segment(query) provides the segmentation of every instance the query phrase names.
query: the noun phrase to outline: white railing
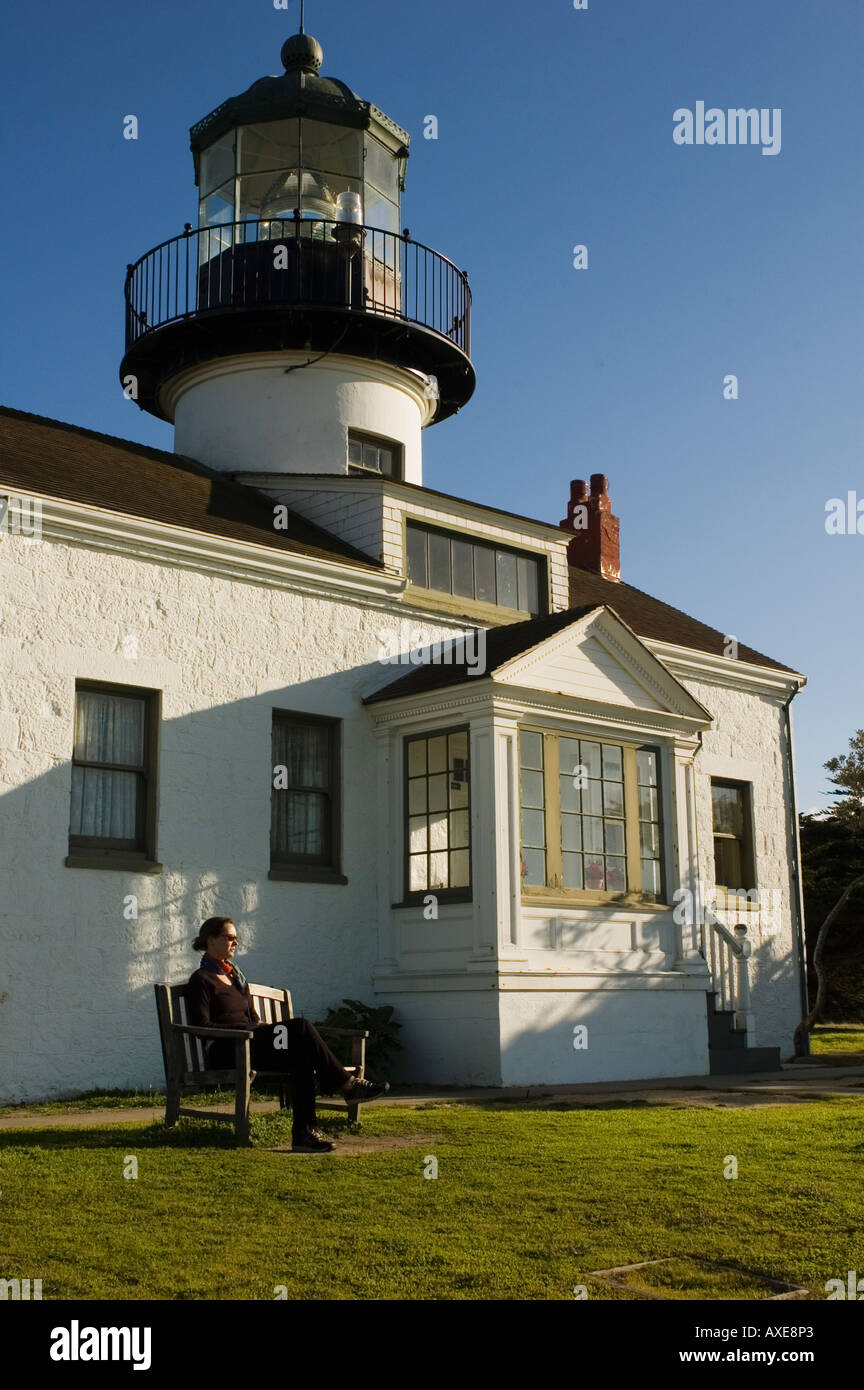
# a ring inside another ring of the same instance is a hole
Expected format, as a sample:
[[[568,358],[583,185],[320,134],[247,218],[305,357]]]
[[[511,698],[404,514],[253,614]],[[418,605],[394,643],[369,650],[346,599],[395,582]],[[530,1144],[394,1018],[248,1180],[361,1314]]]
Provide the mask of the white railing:
[[[753,951],[747,935],[747,926],[739,922],[731,932],[718,917],[711,907],[704,908],[703,937],[703,950],[712,975],[716,1011],[732,1014],[732,1030],[753,1036],[753,1024],[750,999],[749,957]]]

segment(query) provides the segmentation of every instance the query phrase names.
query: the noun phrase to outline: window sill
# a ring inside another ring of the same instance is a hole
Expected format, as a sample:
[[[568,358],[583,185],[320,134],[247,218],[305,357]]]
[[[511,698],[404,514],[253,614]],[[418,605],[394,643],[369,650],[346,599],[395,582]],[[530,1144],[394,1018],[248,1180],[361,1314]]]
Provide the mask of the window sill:
[[[430,896],[435,897],[439,906],[445,906],[451,904],[469,904],[473,902],[472,895],[444,896],[442,891],[436,892],[430,888],[427,893],[415,899],[405,899],[391,903],[391,909],[426,908],[425,898]]]
[[[163,872],[162,864],[150,860],[121,855],[113,856],[77,853],[68,855],[64,862],[66,867],[84,869],[106,870],[118,872],[155,875]]]
[[[448,594],[444,591],[424,588],[408,582],[402,596],[403,601],[438,611],[450,616],[484,625],[500,626],[527,620],[535,616],[527,611],[492,604],[465,597]],[[438,639],[447,642],[446,638]]]
[[[521,900],[523,906],[593,907],[620,908],[662,913],[670,911],[672,906],[661,902],[646,899],[636,894],[623,894],[593,893],[586,890],[558,891],[539,891],[527,893],[523,889]]]
[[[275,881],[300,882],[332,884],[346,885],[349,881],[345,875],[333,870],[286,866],[274,866],[268,871],[268,879]]]

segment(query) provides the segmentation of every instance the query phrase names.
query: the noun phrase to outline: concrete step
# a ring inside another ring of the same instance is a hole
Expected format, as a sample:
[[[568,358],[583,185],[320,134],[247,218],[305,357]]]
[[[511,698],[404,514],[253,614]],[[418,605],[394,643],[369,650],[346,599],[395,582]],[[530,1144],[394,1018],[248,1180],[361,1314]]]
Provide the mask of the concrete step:
[[[762,1047],[747,1048],[711,1047],[709,1049],[709,1070],[711,1075],[726,1075],[756,1072],[781,1071],[780,1048]]]

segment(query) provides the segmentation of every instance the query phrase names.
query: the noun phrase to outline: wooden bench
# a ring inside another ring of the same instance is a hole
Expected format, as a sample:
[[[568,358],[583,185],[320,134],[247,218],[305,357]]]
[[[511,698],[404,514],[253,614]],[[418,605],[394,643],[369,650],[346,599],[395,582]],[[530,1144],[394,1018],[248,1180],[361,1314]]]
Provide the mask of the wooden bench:
[[[172,1127],[180,1116],[232,1122],[238,1142],[248,1140],[251,1085],[256,1080],[277,1080],[280,1085],[280,1108],[290,1107],[290,1077],[283,1072],[255,1071],[251,1068],[250,1049],[252,1031],[190,1026],[188,1021],[187,1002],[188,985],[155,984],[156,1001],[166,1080],[165,1126]],[[290,991],[249,983],[249,990],[256,1012],[263,1023],[274,1024],[284,1023],[294,1018]],[[182,1106],[182,1096],[201,1091],[210,1084],[234,1088],[235,1098],[234,1114],[208,1109],[194,1109]],[[367,1031],[322,1027],[320,1033],[352,1038],[352,1065],[345,1068],[360,1079],[364,1078]],[[209,1069],[205,1063],[204,1044],[211,1039],[233,1039],[235,1043],[235,1065],[228,1069]],[[359,1103],[318,1102],[318,1109],[346,1110],[351,1123],[357,1122]]]

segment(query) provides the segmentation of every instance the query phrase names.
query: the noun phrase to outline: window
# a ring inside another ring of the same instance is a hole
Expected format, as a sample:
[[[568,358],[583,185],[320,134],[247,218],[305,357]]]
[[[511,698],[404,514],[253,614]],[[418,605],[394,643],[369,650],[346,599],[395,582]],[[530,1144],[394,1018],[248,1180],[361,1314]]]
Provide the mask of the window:
[[[749,788],[747,784],[712,779],[711,786],[712,796],[715,869],[715,883],[728,889],[751,891],[756,887],[752,843]]]
[[[403,446],[393,441],[348,431],[348,472],[353,475],[372,473],[395,478],[401,478]]]
[[[418,901],[429,891],[443,898],[469,900],[471,887],[470,858],[469,738],[468,728],[462,728],[434,734],[409,737],[405,742],[405,800],[407,823],[405,901]]]
[[[340,872],[340,726],[338,720],[274,710],[272,729],[271,860],[270,877],[347,882]]]
[[[70,867],[126,867],[138,864],[155,867],[156,798],[159,693],[132,687],[99,685],[83,681],[76,684],[68,863]]]
[[[544,559],[468,538],[463,535],[441,531],[408,521],[406,525],[406,540],[408,579],[411,584],[478,601],[528,612],[533,616],[546,611],[545,596],[546,565]]]
[[[663,889],[662,846],[659,800],[659,750],[655,750],[523,729],[520,733],[520,782],[522,881],[527,896],[551,891],[570,895],[606,893],[634,895],[644,901],[661,901]]]

